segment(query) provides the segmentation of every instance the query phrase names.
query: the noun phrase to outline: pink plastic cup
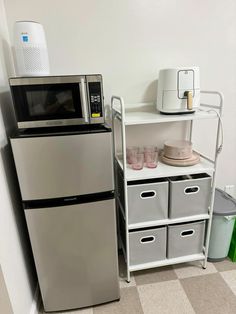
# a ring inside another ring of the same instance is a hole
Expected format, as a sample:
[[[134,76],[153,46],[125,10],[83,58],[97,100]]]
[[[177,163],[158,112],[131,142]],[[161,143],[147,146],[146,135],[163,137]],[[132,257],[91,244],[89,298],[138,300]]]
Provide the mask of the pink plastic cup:
[[[127,161],[130,165],[131,164],[136,160],[135,157],[136,159],[136,154],[139,153],[140,149],[139,147],[135,146],[130,146],[132,147],[127,147],[126,151],[127,157]]]
[[[144,155],[139,153],[137,153],[134,158],[133,161],[132,165],[131,165],[133,170],[139,170],[143,169],[144,161]]]
[[[158,153],[156,152],[151,152],[147,154],[145,158],[146,158],[146,166],[149,168],[156,168],[157,166]]]
[[[144,159],[146,163],[147,161],[150,157],[152,153],[157,152],[157,147],[152,145],[148,145],[150,146],[144,146]]]

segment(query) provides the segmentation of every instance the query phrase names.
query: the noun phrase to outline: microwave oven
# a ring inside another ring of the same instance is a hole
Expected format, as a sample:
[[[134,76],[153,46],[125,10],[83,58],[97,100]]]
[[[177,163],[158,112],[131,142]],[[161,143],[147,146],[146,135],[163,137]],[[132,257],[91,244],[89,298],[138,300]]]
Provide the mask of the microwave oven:
[[[14,107],[18,128],[33,128],[73,125],[102,124],[105,122],[104,115],[104,101],[102,81],[102,77],[99,73],[95,75],[81,75],[33,77],[20,77],[10,78],[9,81]]]

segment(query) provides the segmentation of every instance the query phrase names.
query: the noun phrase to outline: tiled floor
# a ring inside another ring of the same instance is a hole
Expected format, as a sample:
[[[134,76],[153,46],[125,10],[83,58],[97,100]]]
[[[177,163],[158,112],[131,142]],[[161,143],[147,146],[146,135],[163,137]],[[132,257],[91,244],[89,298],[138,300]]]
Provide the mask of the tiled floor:
[[[231,314],[236,313],[236,264],[228,260],[216,263],[209,263],[206,270],[202,269],[200,262],[196,262],[141,271],[133,273],[131,277],[131,281],[128,285],[125,280],[125,268],[123,258],[120,256],[120,276],[121,298],[119,302],[117,301],[106,304],[80,310],[73,311],[61,312],[67,314],[165,314],[190,314],[194,313],[201,314]]]

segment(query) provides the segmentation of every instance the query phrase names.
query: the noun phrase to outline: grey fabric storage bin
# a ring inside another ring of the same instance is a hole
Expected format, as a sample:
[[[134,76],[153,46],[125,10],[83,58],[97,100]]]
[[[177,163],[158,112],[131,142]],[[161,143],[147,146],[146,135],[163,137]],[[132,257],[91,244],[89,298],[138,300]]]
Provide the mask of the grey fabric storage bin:
[[[194,222],[185,224],[171,225],[168,226],[168,239],[167,258],[173,258],[190,255],[194,254],[198,254],[202,253],[203,249],[204,238],[205,228],[205,221]]]
[[[136,185],[128,185],[128,214],[129,224],[136,223],[144,222],[163,219],[168,219],[168,181],[160,180],[159,182],[138,184]]]
[[[207,214],[209,209],[208,208],[210,204],[211,186],[211,177],[207,174],[194,174],[194,175],[174,177],[169,179],[170,183],[169,200],[169,217],[170,219],[183,217],[186,216],[198,215],[203,214]]]
[[[166,259],[166,239],[167,227],[161,227],[159,228],[151,229],[147,230],[135,231],[129,233],[130,260],[130,266],[134,265],[156,261]]]

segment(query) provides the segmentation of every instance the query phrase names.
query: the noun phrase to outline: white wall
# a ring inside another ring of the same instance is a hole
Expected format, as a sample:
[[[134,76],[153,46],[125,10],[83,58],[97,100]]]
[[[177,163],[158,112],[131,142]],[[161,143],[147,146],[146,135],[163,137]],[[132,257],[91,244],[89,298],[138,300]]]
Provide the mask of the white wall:
[[[52,74],[102,73],[104,77],[105,95],[107,104],[112,94],[120,94],[129,102],[154,100],[156,96],[156,83],[159,69],[172,66],[199,65],[201,70],[201,89],[221,90],[225,95],[224,121],[225,125],[225,147],[220,159],[218,177],[218,185],[236,184],[236,164],[233,159],[236,152],[236,108],[235,104],[236,88],[236,0],[209,0],[205,1],[183,0],[146,0],[92,0],[88,1],[80,0],[43,0],[39,1],[21,0],[5,0],[9,28],[12,37],[13,24],[17,20],[35,20],[41,22],[45,27],[49,50]],[[134,131],[133,139],[138,141]],[[206,143],[208,139],[204,136]]]
[[[12,112],[12,107],[8,83],[8,75],[13,73],[11,55],[8,49],[9,43],[9,38],[3,1],[0,1],[0,95],[0,263],[14,314],[29,314],[31,308],[36,285],[36,281],[34,277],[34,271],[31,266],[30,262],[32,262],[26,230],[25,220],[20,202],[16,178],[7,136],[14,126],[14,118]]]

